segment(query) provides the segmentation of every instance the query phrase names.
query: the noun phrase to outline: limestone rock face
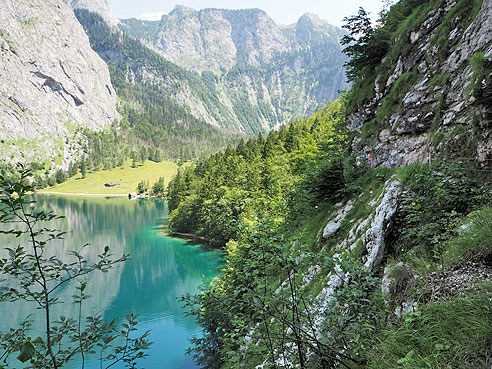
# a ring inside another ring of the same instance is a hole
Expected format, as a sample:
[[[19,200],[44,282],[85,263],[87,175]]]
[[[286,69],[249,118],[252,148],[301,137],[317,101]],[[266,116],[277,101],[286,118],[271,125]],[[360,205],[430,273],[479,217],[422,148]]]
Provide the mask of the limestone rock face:
[[[401,185],[398,181],[393,181],[388,183],[383,197],[379,205],[374,212],[374,217],[364,237],[364,244],[367,251],[367,258],[364,265],[369,270],[375,270],[380,264],[384,255],[387,234],[391,227],[392,222],[397,210],[400,196],[402,191]]]
[[[343,221],[348,213],[352,210],[353,206],[353,201],[348,201],[343,208],[341,208],[337,211],[335,213],[334,219],[330,220],[324,228],[322,235],[323,239],[327,239],[335,235],[340,228]]]
[[[178,5],[172,12],[162,17],[157,36],[154,40],[150,40],[155,48],[169,60],[181,66],[196,70],[213,70],[222,67],[231,67],[238,62],[243,62],[255,65],[260,65],[271,60],[274,53],[286,51],[289,46],[289,42],[282,32],[265,12],[258,9],[232,10],[218,9],[206,9],[198,11]]]
[[[363,127],[374,119],[378,110],[383,105],[399,78],[411,75],[415,76],[404,91],[400,92],[402,99],[395,104],[391,113],[386,115],[382,122],[380,117],[377,131],[372,132],[372,140],[354,140],[354,150],[363,145],[368,150],[372,150],[373,163],[377,165],[392,166],[428,160],[429,156],[466,157],[470,160],[485,163],[492,158],[492,21],[492,1],[484,1],[476,17],[471,13],[457,16],[444,36],[445,42],[436,41],[443,31],[443,20],[453,12],[454,7],[459,5],[456,0],[446,0],[440,7],[430,12],[426,20],[408,35],[409,51],[395,58],[389,75],[380,75],[376,78],[373,97],[360,105],[356,112],[349,117],[350,130],[360,134]],[[478,58],[485,71],[478,82],[472,68],[472,58]]]
[[[20,160],[42,162],[48,159],[57,159],[57,165],[66,165],[80,154],[80,138],[76,138],[80,127],[92,130],[101,130],[119,117],[116,108],[116,95],[111,83],[107,66],[91,48],[87,37],[70,8],[59,0],[4,0],[2,4],[2,14],[0,24],[0,158],[13,162]]]
[[[108,22],[112,24],[116,24],[116,20],[112,16],[110,0],[63,0],[66,4],[74,9],[86,9],[99,14]]]

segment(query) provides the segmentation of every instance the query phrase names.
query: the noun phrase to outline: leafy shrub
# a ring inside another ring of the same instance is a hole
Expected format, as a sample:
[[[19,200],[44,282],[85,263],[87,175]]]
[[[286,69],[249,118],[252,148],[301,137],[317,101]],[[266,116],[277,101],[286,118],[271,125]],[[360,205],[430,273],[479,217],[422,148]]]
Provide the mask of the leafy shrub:
[[[443,264],[443,260],[445,243],[452,237],[452,232],[461,217],[467,214],[482,201],[480,194],[485,190],[473,179],[462,165],[458,164],[434,163],[432,168],[421,164],[416,164],[398,169],[402,181],[411,191],[404,199],[402,219],[398,219],[394,229],[395,244],[397,248],[393,251],[397,258],[409,252],[408,257],[410,263],[422,257],[426,262]]]

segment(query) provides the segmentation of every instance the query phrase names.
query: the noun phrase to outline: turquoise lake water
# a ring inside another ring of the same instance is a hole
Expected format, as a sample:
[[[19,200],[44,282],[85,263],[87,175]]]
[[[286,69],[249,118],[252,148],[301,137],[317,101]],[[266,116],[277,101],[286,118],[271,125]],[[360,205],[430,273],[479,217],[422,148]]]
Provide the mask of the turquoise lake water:
[[[46,210],[51,210],[66,217],[57,221],[56,227],[67,232],[66,238],[53,247],[58,257],[64,257],[72,250],[78,250],[86,243],[92,244],[84,249],[84,253],[89,260],[95,260],[105,245],[109,245],[114,255],[131,254],[131,260],[112,268],[108,273],[97,272],[90,277],[86,291],[91,297],[85,304],[84,311],[88,314],[102,312],[108,321],[131,312],[139,315],[139,331],[151,330],[150,340],[154,343],[148,352],[149,356],[138,365],[147,369],[189,369],[197,367],[185,352],[190,345],[188,339],[201,333],[191,317],[184,317],[182,305],[177,298],[188,293],[196,293],[202,280],[209,280],[218,274],[223,262],[221,253],[199,245],[193,245],[181,240],[160,235],[160,227],[166,221],[167,211],[165,200],[148,199],[130,200],[126,198],[98,198],[59,196],[36,196],[37,206]],[[29,314],[33,314],[35,330],[42,332],[41,320],[32,305],[16,303],[1,303],[0,311],[5,318],[0,325],[0,329],[5,330],[5,322],[19,321]],[[74,289],[66,288],[58,296],[69,303],[54,306],[53,315],[76,316],[76,306],[70,303]],[[100,367],[92,362],[87,368]]]

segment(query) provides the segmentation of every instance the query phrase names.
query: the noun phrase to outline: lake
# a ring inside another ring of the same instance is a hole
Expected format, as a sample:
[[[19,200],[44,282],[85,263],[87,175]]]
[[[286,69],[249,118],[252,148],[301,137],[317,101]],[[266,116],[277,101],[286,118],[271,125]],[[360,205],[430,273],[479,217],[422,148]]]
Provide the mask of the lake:
[[[84,310],[87,315],[102,312],[105,319],[123,318],[130,311],[139,315],[139,331],[151,330],[150,340],[154,343],[148,352],[149,356],[140,362],[139,366],[148,369],[189,369],[197,367],[185,352],[190,345],[188,341],[193,336],[200,335],[200,330],[191,317],[184,317],[182,306],[177,297],[198,291],[197,286],[204,280],[209,280],[218,274],[223,264],[222,254],[218,251],[178,239],[167,237],[161,234],[161,227],[167,217],[167,206],[165,200],[155,199],[129,200],[123,197],[108,198],[44,195],[35,196],[38,207],[66,217],[56,221],[56,226],[68,234],[55,245],[57,256],[65,258],[71,250],[79,250],[85,243],[91,243],[83,251],[89,260],[95,260],[105,246],[109,245],[114,255],[131,254],[131,260],[113,267],[108,273],[96,272],[89,277],[86,293],[92,297],[85,302]],[[41,318],[32,305],[25,303],[1,303],[0,310],[2,316],[1,329],[5,330],[7,322],[20,321],[30,314],[34,317],[34,331],[42,332]],[[73,287],[60,291],[59,297],[68,303],[53,307],[53,316],[76,316],[77,306],[70,304]],[[96,368],[95,364],[90,364],[87,368]]]

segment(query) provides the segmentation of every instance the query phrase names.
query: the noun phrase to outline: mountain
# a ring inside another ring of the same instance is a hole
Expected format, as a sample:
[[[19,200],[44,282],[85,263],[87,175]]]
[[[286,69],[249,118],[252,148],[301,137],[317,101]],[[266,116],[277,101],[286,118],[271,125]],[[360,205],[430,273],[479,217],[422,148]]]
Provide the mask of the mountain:
[[[112,15],[110,0],[63,0],[67,5],[74,9],[85,9],[96,13],[102,16],[108,23],[113,24],[117,24],[117,21]]]
[[[258,9],[235,10],[213,9],[195,10],[178,5],[174,10],[157,22],[145,21],[134,19],[121,20],[119,26],[124,32],[138,39],[170,61],[187,70],[196,72],[214,90],[221,104],[225,107],[228,116],[219,124],[249,133],[264,132],[301,117],[311,114],[329,101],[336,99],[347,86],[342,66],[345,60],[339,41],[344,32],[309,14],[302,16],[296,24],[291,26],[277,26],[266,13]],[[210,119],[205,118],[210,123],[214,122]]]
[[[392,166],[426,160],[430,158],[463,158],[468,161],[478,161],[484,165],[492,159],[492,48],[492,2],[485,1],[459,1],[447,0],[436,6],[436,1],[428,3],[416,1],[423,12],[398,29],[389,25],[383,31],[393,33],[394,39],[390,40],[392,46],[386,55],[364,71],[351,93],[349,101],[351,113],[348,117],[351,129],[358,136],[353,148],[364,146],[373,152],[376,165]],[[392,11],[396,14],[402,10],[397,5]]]
[[[81,128],[99,132],[119,118],[116,108],[116,94],[111,83],[108,68],[102,59],[91,49],[87,35],[73,14],[72,10],[59,0],[11,0],[2,2],[2,16],[0,20],[0,157],[8,162],[24,161],[39,162],[48,170],[54,164],[67,167],[69,163],[79,157],[83,140],[80,135]]]
[[[91,46],[106,62],[109,68],[112,81],[120,100],[119,109],[122,115],[121,131],[116,135],[124,138],[123,143],[133,142],[133,150],[141,151],[143,146],[153,150],[157,148],[164,157],[169,158],[191,159],[214,152],[240,139],[244,135],[218,128],[219,123],[227,120],[227,110],[220,102],[214,90],[195,73],[187,71],[171,63],[136,40],[108,24],[101,16],[85,9],[75,9],[75,14],[89,36]],[[120,158],[122,153],[113,155]]]
[[[164,15],[159,23],[153,22],[130,20],[122,20],[122,27],[127,26],[130,33],[139,38],[159,52],[167,59],[181,66],[195,71],[229,69],[238,63],[244,63],[257,66],[264,65],[272,59],[273,54],[287,51],[289,42],[273,21],[264,11],[257,9],[234,10],[212,9],[206,9],[198,11],[182,6],[177,6],[168,15]],[[154,29],[148,31],[148,37],[144,34],[138,34],[138,23],[147,28],[152,25]]]

